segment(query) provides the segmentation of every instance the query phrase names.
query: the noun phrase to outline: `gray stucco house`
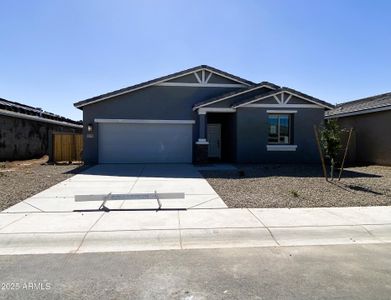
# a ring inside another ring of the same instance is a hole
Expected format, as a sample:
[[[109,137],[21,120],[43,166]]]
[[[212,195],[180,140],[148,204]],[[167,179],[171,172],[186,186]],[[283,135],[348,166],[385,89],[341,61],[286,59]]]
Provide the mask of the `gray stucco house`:
[[[83,110],[84,146],[84,159],[86,163],[182,163],[216,161],[245,162],[319,162],[319,157],[313,131],[313,125],[323,123],[325,110],[332,109],[333,105],[292,89],[278,86],[268,82],[255,83],[206,65],[202,65],[75,103],[76,107]]]
[[[348,162],[353,163],[373,163],[383,165],[391,165],[391,93],[386,93],[344,103],[337,105],[335,109],[326,112],[326,119],[337,119],[341,127],[346,128],[354,128],[353,137],[349,149]]]

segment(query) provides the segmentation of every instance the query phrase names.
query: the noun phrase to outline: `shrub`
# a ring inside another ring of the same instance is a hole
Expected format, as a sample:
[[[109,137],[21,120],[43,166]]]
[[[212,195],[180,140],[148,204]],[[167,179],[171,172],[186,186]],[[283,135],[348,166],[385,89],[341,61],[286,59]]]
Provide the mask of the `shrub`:
[[[332,181],[334,177],[334,173],[335,165],[338,154],[342,147],[341,140],[341,130],[336,120],[332,119],[327,121],[320,131],[320,143],[325,157],[329,159],[330,163],[330,175]]]

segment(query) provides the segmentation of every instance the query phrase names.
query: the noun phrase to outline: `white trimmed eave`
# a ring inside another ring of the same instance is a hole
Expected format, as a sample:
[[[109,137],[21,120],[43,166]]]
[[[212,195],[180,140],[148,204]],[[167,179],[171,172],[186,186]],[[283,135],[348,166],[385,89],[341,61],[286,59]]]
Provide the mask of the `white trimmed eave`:
[[[269,85],[265,84],[266,85],[263,85],[248,89],[248,90],[236,93],[232,95],[229,95],[225,97],[220,99],[216,99],[216,100],[211,102],[198,105],[193,108],[194,111],[202,107],[204,107],[219,102],[235,97],[261,88],[269,88],[273,90],[275,90],[275,88]]]
[[[210,108],[207,107],[203,108],[199,108],[198,110],[198,114],[203,114],[216,112],[219,113],[229,113],[236,112],[236,109],[234,108],[218,108],[212,107]]]
[[[109,119],[98,118],[94,119],[95,124],[96,123],[115,123],[120,124],[118,123],[125,124],[179,124],[195,124],[195,120],[162,120],[142,119]]]
[[[213,83],[209,83],[205,84],[201,83],[191,83],[171,82],[164,82],[157,85],[159,86],[178,87],[187,87],[214,88],[241,88],[246,87],[246,85],[240,84],[229,84]]]
[[[239,84],[243,86],[251,86],[251,84],[245,82],[228,76],[212,70],[207,68],[198,68],[200,69],[193,70],[179,75],[173,76],[169,78],[163,79],[159,81],[148,84],[125,91],[116,93],[109,96],[103,97],[86,103],[82,103],[78,105],[75,105],[75,107],[80,109],[85,106],[92,104],[109,99],[115,97],[142,89],[156,85],[158,85],[174,79],[186,76],[203,70],[207,70],[207,71],[228,79],[235,81]]]
[[[325,116],[326,119],[331,119],[336,118],[347,117],[351,116],[360,115],[378,112],[384,111],[391,110],[391,105],[386,105],[388,106],[378,107],[376,108],[359,111],[344,113],[329,116]]]
[[[83,126],[81,125],[77,125],[75,124],[62,121],[55,120],[44,118],[37,116],[24,114],[16,112],[0,109],[0,115],[3,115],[17,118],[30,120],[40,122],[49,123],[59,125],[76,128],[83,128]]]
[[[233,106],[233,108],[244,107],[274,107],[289,108],[298,107],[296,108],[303,107],[301,108],[309,107],[307,108],[314,107],[319,107],[331,109],[332,107],[321,104],[310,99],[294,93],[287,91],[279,91],[275,93],[274,93],[254,99],[250,101],[242,103],[238,105]],[[260,106],[254,106],[253,102],[256,102],[272,97],[280,95],[281,94],[288,94],[304,100],[310,102],[316,106],[308,106],[304,104],[256,104]]]

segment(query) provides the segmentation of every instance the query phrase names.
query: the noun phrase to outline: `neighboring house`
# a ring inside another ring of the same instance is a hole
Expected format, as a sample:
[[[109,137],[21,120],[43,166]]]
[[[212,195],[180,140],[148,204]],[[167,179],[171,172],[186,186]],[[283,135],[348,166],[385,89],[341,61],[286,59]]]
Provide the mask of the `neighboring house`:
[[[349,158],[349,162],[368,163],[372,163],[384,165],[391,165],[391,93],[387,93],[336,105],[335,109],[326,112],[326,119],[337,119],[342,128],[354,128],[354,137],[350,145]]]
[[[83,110],[84,135],[84,159],[86,163],[182,163],[216,161],[245,162],[318,162],[319,158],[312,125],[323,123],[325,110],[333,108],[331,104],[288,88],[278,86],[268,82],[256,83],[205,65],[196,67],[75,103],[76,107]]]
[[[41,109],[10,101],[0,98],[0,161],[6,161],[30,159],[41,157],[46,154],[50,154],[52,132],[77,132],[81,133],[82,129],[81,123],[50,113],[42,111]]]

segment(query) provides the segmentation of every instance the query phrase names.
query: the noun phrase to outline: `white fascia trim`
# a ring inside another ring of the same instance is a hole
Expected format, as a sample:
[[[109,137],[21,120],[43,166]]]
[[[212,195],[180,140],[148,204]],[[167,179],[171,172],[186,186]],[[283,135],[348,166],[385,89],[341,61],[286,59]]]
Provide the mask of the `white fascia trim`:
[[[112,123],[133,124],[195,124],[195,120],[160,120],[140,119],[98,119],[100,118],[93,120],[97,123]]]
[[[231,77],[220,73],[209,69],[207,68],[203,68],[203,70],[206,70],[212,73],[228,79],[233,81],[238,82],[245,85],[246,86],[251,86],[252,84],[247,83],[243,81]]]
[[[278,95],[282,93],[281,91],[279,92],[278,92],[264,96],[259,96],[261,97],[252,100],[248,102],[246,102],[232,107],[239,108],[237,107],[247,106],[252,103],[255,102],[272,97],[273,99],[273,97]],[[280,105],[282,104],[277,104]]]
[[[291,95],[295,96],[302,99],[315,104],[316,105],[326,108],[330,109],[334,108],[327,105],[321,104],[308,98],[298,95],[292,92],[285,92]]]
[[[241,107],[252,108],[313,108],[324,109],[324,108],[314,104],[248,104]]]
[[[16,112],[9,111],[1,109],[0,110],[0,115],[4,115],[17,118],[26,119],[36,121],[49,123],[54,124],[61,125],[69,127],[78,128],[83,128],[83,126],[82,125],[78,125],[62,121],[54,120],[49,119],[40,117],[38,116],[28,115]]]
[[[84,106],[92,104],[98,102],[124,94],[130,93],[137,90],[160,84],[164,82],[178,78],[198,72],[202,70],[207,70],[210,72],[229,79],[237,82],[246,86],[250,86],[252,85],[241,81],[213,71],[206,68],[202,68],[195,70],[191,71],[175,76],[161,80],[160,81],[141,86],[127,91],[117,93],[106,97],[100,98],[94,101],[93,101],[83,104],[74,107],[80,108]]]
[[[76,106],[75,107],[79,108],[88,105],[105,100],[111,98],[119,96],[125,94],[130,93],[137,90],[145,88],[162,83],[166,81],[171,80],[197,72],[201,70],[201,69],[190,72],[184,73],[180,75],[171,77],[169,79],[165,79],[154,83],[152,83],[138,87],[135,88],[127,91],[121,92],[116,93],[112,95],[106,97],[100,98],[94,101],[89,102],[85,104],[83,104]]]
[[[267,145],[267,151],[296,151],[297,147],[297,145]]]
[[[312,100],[302,96],[296,94],[291,92],[285,91],[280,91],[273,94],[257,98],[248,102],[240,104],[234,107],[248,106],[248,105],[253,103],[267,98],[276,96],[280,94],[284,93],[295,96],[299,98],[307,101],[313,103],[313,105],[320,107],[329,108],[329,109],[333,108],[316,102]],[[288,104],[277,104],[280,105],[290,105]],[[302,105],[304,105],[303,103]]]
[[[295,114],[299,111],[295,110],[268,110],[265,112],[272,114]]]
[[[206,107],[208,108],[199,108],[198,111],[199,114],[205,114],[209,112],[214,112],[227,113],[231,113],[236,111],[236,109],[232,108],[210,108]]]
[[[389,105],[387,106],[370,109],[359,111],[346,113],[338,114],[330,116],[325,116],[326,119],[338,118],[342,117],[346,117],[350,116],[359,115],[365,114],[378,112],[383,111],[391,110],[391,106]]]
[[[248,89],[245,91],[244,91],[230,95],[220,99],[218,99],[214,101],[196,106],[192,109],[194,110],[198,109],[198,108],[210,105],[227,99],[241,95],[258,89],[267,87],[273,90],[275,90],[275,88],[265,84],[266,85],[263,85]]]
[[[190,87],[215,88],[219,88],[223,87],[228,88],[234,88],[247,87],[246,85],[242,84],[228,84],[208,83],[193,83],[175,82],[163,82],[156,85],[160,86],[179,87]]]

